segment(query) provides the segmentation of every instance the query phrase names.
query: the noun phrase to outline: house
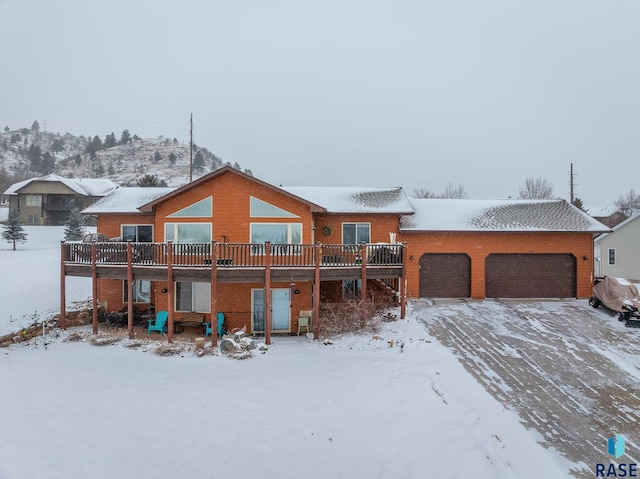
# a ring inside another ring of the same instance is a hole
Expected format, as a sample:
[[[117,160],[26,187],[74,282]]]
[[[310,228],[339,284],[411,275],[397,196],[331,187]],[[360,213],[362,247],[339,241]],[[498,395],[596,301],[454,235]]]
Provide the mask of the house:
[[[318,322],[321,303],[342,301],[346,298],[369,298],[391,293],[400,304],[403,317],[406,297],[484,298],[489,297],[589,297],[593,267],[593,235],[607,228],[563,200],[543,201],[505,200],[410,200],[401,188],[277,187],[226,166],[180,188],[121,188],[82,211],[97,218],[98,231],[126,242],[92,245],[62,244],[61,276],[92,276],[95,288],[94,301],[105,303],[110,311],[150,304],[169,311],[169,338],[173,335],[172,322],[188,312],[203,312],[208,319],[223,310],[228,328],[246,328],[249,332],[263,334],[295,332],[300,311],[313,310],[312,326]],[[61,305],[64,310],[64,279]]]
[[[594,243],[594,275],[599,276],[612,276],[624,278],[634,281],[640,281],[640,215],[634,215],[616,226],[610,231],[595,238]]]
[[[3,193],[9,199],[9,212],[18,211],[22,222],[29,225],[62,225],[66,223],[69,213],[73,210],[81,210],[87,207],[97,200],[113,192],[119,186],[110,180],[89,178],[83,179],[74,179],[61,177],[53,174],[44,177],[34,178],[13,184]]]
[[[608,207],[602,208],[589,208],[588,212],[592,217],[606,226],[612,228],[626,220],[628,217],[623,213],[616,208]]]

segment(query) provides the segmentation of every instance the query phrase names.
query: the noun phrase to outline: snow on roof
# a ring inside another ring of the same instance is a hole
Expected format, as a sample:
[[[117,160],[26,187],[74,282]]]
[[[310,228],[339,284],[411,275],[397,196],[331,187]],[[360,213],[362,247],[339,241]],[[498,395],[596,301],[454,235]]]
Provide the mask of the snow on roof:
[[[497,200],[435,199],[412,199],[410,201],[415,212],[414,216],[402,216],[399,229],[404,232],[417,231],[537,231],[598,232],[609,231],[607,227],[580,210],[563,200],[515,200],[511,199]]]
[[[127,213],[140,213],[138,208],[143,205],[163,196],[175,190],[175,188],[169,187],[119,187],[109,195],[97,201],[80,213],[87,214]]]
[[[590,207],[586,208],[587,212],[593,217],[608,217],[620,211],[618,208],[613,206],[607,206],[605,207]]]
[[[401,187],[379,187],[375,188],[355,187],[279,187],[283,190],[325,208],[328,213],[395,213],[412,214],[413,210],[406,195]]]
[[[33,182],[59,182],[63,184],[73,191],[80,195],[87,196],[103,196],[107,195],[116,189],[118,185],[109,179],[97,178],[66,178],[53,174],[41,177],[33,178],[16,183],[10,186],[4,193],[6,195],[17,195],[20,189]]]

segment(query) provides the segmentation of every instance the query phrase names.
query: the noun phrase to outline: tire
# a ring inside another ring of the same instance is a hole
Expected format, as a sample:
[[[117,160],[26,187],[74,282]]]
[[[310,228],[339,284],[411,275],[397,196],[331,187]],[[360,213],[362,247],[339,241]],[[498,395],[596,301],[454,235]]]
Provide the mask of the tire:
[[[595,296],[591,296],[589,299],[589,303],[592,307],[597,309],[600,305],[601,303]]]

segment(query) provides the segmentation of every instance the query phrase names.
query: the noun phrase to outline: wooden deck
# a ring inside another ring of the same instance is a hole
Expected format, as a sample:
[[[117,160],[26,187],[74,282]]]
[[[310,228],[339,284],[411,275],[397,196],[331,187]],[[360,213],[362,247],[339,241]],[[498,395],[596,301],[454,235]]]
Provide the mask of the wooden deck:
[[[211,286],[210,314],[215,317],[217,310],[217,284],[222,283],[235,283],[254,282],[263,283],[265,288],[265,341],[269,345],[271,329],[270,295],[266,293],[274,282],[309,281],[313,283],[313,324],[318,325],[320,302],[320,283],[325,280],[362,279],[362,294],[365,298],[367,279],[379,279],[396,285],[400,295],[401,317],[405,317],[406,283],[406,269],[404,244],[325,245],[318,243],[313,245],[216,243],[193,244],[116,242],[96,243],[62,242],[61,247],[60,325],[65,328],[66,276],[91,277],[93,286],[93,331],[97,334],[98,326],[97,281],[102,278],[127,280],[130,286],[136,280],[167,281],[168,321],[168,340],[173,342],[174,328],[172,307],[175,281],[208,282]],[[128,294],[128,318],[133,318],[133,294]],[[133,338],[133,320],[128,321],[129,337]],[[212,333],[212,346],[217,346],[217,335]]]
[[[383,245],[378,244],[356,245],[282,245],[214,243],[204,244],[136,243],[109,242],[105,243],[63,243],[61,252],[64,274],[70,276],[92,277],[95,266],[97,278],[127,279],[130,267],[135,279],[157,281],[166,281],[170,265],[174,281],[210,282],[214,270],[219,283],[257,282],[263,280],[266,267],[271,270],[271,281],[313,280],[318,266],[321,281],[361,278],[364,270],[366,278],[373,279],[398,278],[402,276],[403,244]]]

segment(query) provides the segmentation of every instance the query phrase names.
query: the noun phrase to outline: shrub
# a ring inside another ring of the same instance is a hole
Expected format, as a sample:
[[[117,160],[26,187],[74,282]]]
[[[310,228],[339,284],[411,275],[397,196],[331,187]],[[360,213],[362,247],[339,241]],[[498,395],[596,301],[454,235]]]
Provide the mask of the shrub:
[[[328,338],[338,336],[345,334],[363,334],[376,333],[380,327],[381,321],[378,315],[380,309],[379,306],[371,302],[359,301],[351,301],[343,303],[326,303],[321,306],[320,316],[320,320],[317,326],[317,333],[320,338]]]

